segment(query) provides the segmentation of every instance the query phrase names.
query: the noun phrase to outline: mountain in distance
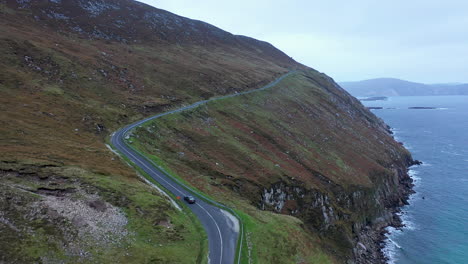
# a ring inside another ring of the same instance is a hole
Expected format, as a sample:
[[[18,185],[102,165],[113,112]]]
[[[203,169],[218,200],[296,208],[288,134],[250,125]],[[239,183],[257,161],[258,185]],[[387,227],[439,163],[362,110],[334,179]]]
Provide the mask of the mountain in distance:
[[[426,84],[414,82],[393,78],[377,78],[367,80],[351,82],[340,82],[339,84],[352,95],[360,97],[373,96],[425,96],[448,95],[468,95],[468,84],[456,83]]]

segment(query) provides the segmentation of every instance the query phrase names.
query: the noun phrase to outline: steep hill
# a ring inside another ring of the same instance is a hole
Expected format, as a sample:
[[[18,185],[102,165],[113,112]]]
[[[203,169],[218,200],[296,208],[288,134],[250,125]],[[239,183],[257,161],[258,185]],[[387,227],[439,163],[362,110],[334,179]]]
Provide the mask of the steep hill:
[[[261,226],[272,220],[254,210],[264,210],[292,216],[303,221],[304,231],[319,236],[314,241],[342,263],[353,260],[357,263],[379,263],[383,260],[378,244],[383,226],[400,223],[391,215],[398,207],[405,203],[411,187],[411,180],[406,173],[406,166],[413,164],[410,154],[391,137],[385,124],[364,108],[357,100],[346,93],[327,76],[311,70],[297,73],[284,80],[272,89],[207,104],[196,109],[168,116],[150,123],[139,129],[132,139],[134,145],[153,158],[161,165],[199,189],[248,213],[248,221],[256,224],[256,228],[250,233],[253,244],[253,255],[268,262],[289,263],[295,258],[281,252],[264,252],[259,248],[269,244],[271,239],[287,244],[295,239],[282,234],[270,239]],[[309,257],[302,246],[294,245],[296,258]],[[291,228],[279,222],[275,227],[279,230]]]
[[[293,69],[299,72],[273,90],[219,102],[214,105],[165,120],[158,135],[148,127],[139,131],[140,139],[135,141],[142,149],[163,159],[168,169],[208,194],[241,209],[246,222],[248,258],[257,263],[322,263],[352,261],[359,263],[381,261],[377,246],[379,228],[393,222],[391,213],[404,202],[411,184],[404,168],[412,161],[409,153],[392,139],[383,123],[325,75],[297,63],[270,44],[243,36],[236,36],[203,22],[192,20],[130,0],[0,0],[0,150],[2,154],[0,158],[0,233],[5,237],[0,244],[0,262],[171,263],[205,263],[206,242],[199,224],[191,215],[174,207],[167,198],[150,187],[128,166],[105,146],[106,138],[119,127],[141,118],[212,97],[254,89]]]
[[[380,78],[374,79],[353,82],[342,82],[339,84],[354,96],[421,96],[444,95],[468,95],[468,84],[426,84],[413,82],[392,78]]]
[[[105,147],[105,139],[111,132],[133,120],[205,98],[255,88],[272,80],[290,68],[303,67],[267,43],[228,33],[208,24],[188,19],[133,1],[4,1],[0,2],[0,124],[0,161],[0,177],[2,181],[0,204],[0,232],[2,236],[0,262],[101,262],[141,262],[183,263],[204,262],[207,248],[203,232],[192,216],[177,210],[161,195],[142,182],[135,172]],[[111,223],[111,229],[103,228],[104,223]]]

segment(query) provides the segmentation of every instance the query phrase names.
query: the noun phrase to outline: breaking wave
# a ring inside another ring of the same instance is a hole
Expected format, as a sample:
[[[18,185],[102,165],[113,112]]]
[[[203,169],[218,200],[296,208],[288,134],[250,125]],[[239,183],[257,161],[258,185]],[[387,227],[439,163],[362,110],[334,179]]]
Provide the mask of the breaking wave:
[[[403,226],[402,228],[388,227],[386,229],[387,233],[386,238],[384,241],[384,247],[382,250],[383,254],[388,258],[388,264],[396,264],[398,260],[398,253],[403,250],[404,250],[402,246],[398,244],[395,240],[406,230],[416,230],[417,228],[416,224],[412,221],[412,217],[408,214],[404,207],[398,215],[399,215],[402,221]],[[412,166],[408,172],[409,176],[413,179],[413,182],[417,187],[420,183],[421,179],[418,175],[418,171],[414,169],[417,166]],[[417,193],[410,196],[409,200],[410,204],[417,197]]]

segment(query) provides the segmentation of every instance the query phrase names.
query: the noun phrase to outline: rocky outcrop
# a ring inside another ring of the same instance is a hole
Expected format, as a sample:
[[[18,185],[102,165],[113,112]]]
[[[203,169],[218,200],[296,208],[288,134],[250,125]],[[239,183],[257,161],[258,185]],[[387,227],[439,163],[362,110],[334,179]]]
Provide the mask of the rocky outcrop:
[[[283,182],[274,184],[268,189],[263,189],[262,198],[260,203],[260,207],[262,210],[271,209],[279,213],[283,213],[300,216],[304,216],[308,214],[312,214],[316,217],[318,225],[313,227],[320,230],[325,230],[337,220],[339,219],[334,208],[331,203],[331,199],[329,195],[320,191],[317,189],[305,189],[304,187],[296,186],[290,186]]]
[[[66,178],[58,175],[42,173],[38,174],[29,171],[21,172],[0,169],[0,177],[2,184],[0,191],[0,230],[3,238],[0,247],[6,254],[0,254],[0,262],[10,263],[47,262],[58,262],[54,257],[55,250],[60,251],[67,257],[86,262],[90,260],[95,250],[103,248],[119,248],[135,235],[127,229],[128,219],[122,209],[107,202],[88,186],[77,180],[68,181],[65,185]],[[23,249],[29,247],[40,247],[47,246],[53,249],[48,255],[44,255],[34,260],[28,259],[28,254],[24,254]],[[36,241],[33,245],[28,245],[29,241]],[[33,167],[30,169],[41,170]],[[0,166],[6,165],[0,162]]]
[[[386,259],[382,252],[382,242],[385,237],[385,228],[389,226],[400,227],[402,224],[398,214],[400,207],[406,204],[412,191],[413,183],[407,172],[407,167],[421,163],[417,161],[413,161],[410,157],[402,156],[400,165],[392,164],[388,169],[388,173],[381,173],[374,187],[351,190],[346,190],[330,182],[330,186],[323,186],[323,189],[317,188],[312,189],[306,188],[299,181],[287,183],[283,181],[273,184],[268,188],[262,189],[259,207],[263,210],[272,210],[280,213],[294,215],[302,219],[309,228],[316,230],[325,237],[336,235],[332,230],[341,230],[345,232],[341,234],[352,253],[353,259],[348,259],[346,263],[385,263]],[[345,230],[351,230],[348,234]],[[337,187],[341,190],[336,191]]]

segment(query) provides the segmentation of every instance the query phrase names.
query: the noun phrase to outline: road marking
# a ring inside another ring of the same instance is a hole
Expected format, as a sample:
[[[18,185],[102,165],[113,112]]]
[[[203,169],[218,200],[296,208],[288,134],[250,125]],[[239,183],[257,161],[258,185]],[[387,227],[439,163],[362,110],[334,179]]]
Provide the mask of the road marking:
[[[149,167],[141,160],[137,157],[132,154],[129,150],[125,149],[125,147],[122,147],[122,146],[117,140],[117,145],[121,147],[124,151],[125,152],[127,153],[135,159],[141,163],[142,163],[142,165],[152,172],[152,173],[156,175],[156,177],[163,181],[173,188],[179,192],[179,193],[184,194],[184,193],[170,183],[168,182],[163,178],[156,173],[153,169]]]
[[[218,97],[194,103],[194,104],[186,106],[150,117],[139,121],[111,134],[111,142],[114,142],[124,153],[129,155],[134,158],[133,162],[138,166],[137,161],[149,170],[154,176],[153,178],[157,181],[162,181],[164,182],[178,192],[184,195],[184,193],[170,183],[157,172],[152,169],[158,167],[150,160],[143,156],[143,160],[136,156],[139,153],[121,144],[120,140],[124,142],[124,138],[129,131],[149,121],[171,114],[184,111],[189,109],[193,109],[203,104],[213,101],[249,94],[258,91],[265,90],[274,86],[288,76],[298,71],[291,71],[265,86],[260,88],[248,91]],[[216,225],[220,237],[221,247],[221,259],[220,263],[222,263],[223,251],[223,241],[221,232],[218,224],[215,219],[204,207],[197,203],[198,206],[206,212]],[[241,231],[239,254],[238,258],[238,262],[240,264],[243,241],[243,225]],[[181,183],[174,179],[172,179],[176,184],[184,186],[189,189],[185,184]],[[149,162],[151,167],[148,167],[144,162]],[[219,203],[212,201],[212,202],[219,205]],[[164,174],[164,170],[159,171]],[[239,218],[239,224],[241,225],[240,220]],[[210,259],[208,259],[209,263]]]
[[[117,146],[119,146],[124,152],[138,161],[145,167],[154,174],[159,179],[163,181],[170,186],[179,192],[182,193],[179,189],[174,186],[163,178],[156,172],[152,168],[147,166],[141,159],[132,154],[130,150],[126,149],[126,147],[121,145],[118,139],[122,139],[119,136],[116,141],[114,140]],[[219,226],[215,219],[204,207],[197,203],[198,206],[204,210],[213,221],[215,223],[220,239],[221,248],[220,252],[220,263],[222,263],[223,253],[223,241],[222,234],[220,230]]]
[[[220,239],[221,248],[220,251],[221,252],[220,257],[220,264],[222,264],[223,254],[223,240],[221,232],[219,227],[218,224],[214,218],[204,207],[199,204],[196,204],[201,208],[208,214],[215,224],[217,228]]]

